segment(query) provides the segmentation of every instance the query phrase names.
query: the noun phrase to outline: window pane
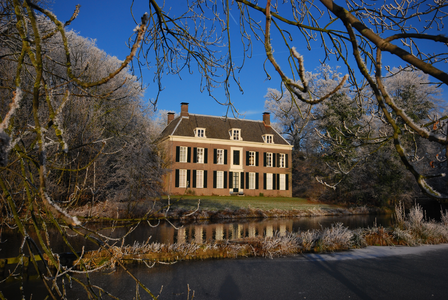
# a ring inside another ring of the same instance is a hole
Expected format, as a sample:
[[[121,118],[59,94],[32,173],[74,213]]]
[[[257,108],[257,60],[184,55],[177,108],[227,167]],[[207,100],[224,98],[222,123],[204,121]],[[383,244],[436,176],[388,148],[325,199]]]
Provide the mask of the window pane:
[[[251,172],[250,174],[249,172],[249,189],[255,189],[255,173]]]
[[[197,163],[204,163],[204,148],[197,148]]]
[[[254,151],[250,151],[249,154],[249,166],[255,166],[255,153]]]
[[[268,167],[272,167],[272,153],[267,153],[266,156],[266,166]]]
[[[204,174],[203,170],[197,170],[196,173],[196,188],[203,188],[203,184],[204,180],[203,176]]]
[[[285,154],[279,154],[279,166],[277,167],[284,168],[285,168]]]
[[[240,165],[240,151],[238,150],[234,150],[233,153],[233,164],[236,165]]]
[[[179,161],[182,162],[187,162],[187,147],[180,146],[182,147],[180,147],[179,156]]]
[[[279,183],[279,189],[282,190],[286,190],[286,175],[284,174],[280,174]]]
[[[186,183],[187,179],[186,172],[188,170],[182,169],[180,169],[179,172],[179,187],[182,188],[186,188]]]
[[[273,179],[273,174],[271,173],[267,173],[266,180],[267,180],[266,187],[267,190],[272,190],[272,181],[273,183],[272,177]]]
[[[224,172],[222,171],[217,171],[217,179],[216,177],[217,182],[216,187],[219,188],[223,188],[223,182],[224,174],[223,176]]]
[[[224,150],[222,149],[217,149],[217,164],[224,164]]]

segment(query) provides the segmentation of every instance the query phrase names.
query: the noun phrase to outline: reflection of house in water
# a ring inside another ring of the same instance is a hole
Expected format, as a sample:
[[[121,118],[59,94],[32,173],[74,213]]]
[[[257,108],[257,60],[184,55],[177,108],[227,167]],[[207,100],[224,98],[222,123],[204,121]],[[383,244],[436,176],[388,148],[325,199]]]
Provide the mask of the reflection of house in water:
[[[167,235],[165,240],[171,240],[178,243],[194,242],[198,243],[202,243],[206,241],[230,239],[229,240],[244,238],[267,237],[272,237],[276,234],[283,236],[288,232],[293,230],[293,220],[275,220],[256,223],[247,223],[239,224],[233,223],[229,224],[185,225],[177,230],[172,227],[166,229],[163,233],[171,236],[169,238]]]

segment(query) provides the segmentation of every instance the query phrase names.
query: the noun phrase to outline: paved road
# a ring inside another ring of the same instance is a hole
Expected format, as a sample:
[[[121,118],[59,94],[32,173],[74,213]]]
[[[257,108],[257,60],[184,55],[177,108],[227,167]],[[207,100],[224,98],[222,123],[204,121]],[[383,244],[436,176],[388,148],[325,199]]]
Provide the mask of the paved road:
[[[311,254],[276,259],[256,258],[196,261],[181,262],[170,266],[158,266],[152,269],[137,267],[133,268],[132,272],[146,284],[154,293],[158,294],[163,284],[163,289],[159,299],[191,299],[192,292],[188,298],[187,285],[194,291],[194,299],[255,299],[259,300],[268,299],[448,299],[448,244],[442,245],[414,247],[374,247],[346,252],[319,255]],[[104,274],[99,277],[92,273],[92,282],[107,289],[115,295],[128,299],[135,299],[135,283],[121,272],[114,272],[109,275]],[[85,299],[73,289],[69,291],[69,299]],[[43,298],[45,293],[34,289],[33,299]],[[21,294],[17,291],[13,297],[6,298],[13,299]]]
[[[448,299],[448,245],[438,245],[434,246],[408,247],[373,247],[347,252],[317,255],[300,255],[292,257],[271,259],[255,258],[232,260],[215,260],[188,262],[182,262],[172,266],[163,266],[148,270],[139,269],[137,274],[153,291],[158,292],[163,284],[163,290],[159,299],[187,299],[187,284],[195,293],[194,299],[356,299]],[[132,296],[135,285],[120,279],[111,285],[119,287],[116,291]]]

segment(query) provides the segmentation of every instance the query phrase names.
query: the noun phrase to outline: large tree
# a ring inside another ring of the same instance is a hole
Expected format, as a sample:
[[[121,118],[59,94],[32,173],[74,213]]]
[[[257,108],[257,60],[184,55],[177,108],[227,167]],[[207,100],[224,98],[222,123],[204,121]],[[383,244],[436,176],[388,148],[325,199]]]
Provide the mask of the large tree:
[[[61,210],[50,196],[52,168],[64,171],[63,167],[52,163],[70,151],[61,119],[71,96],[71,87],[104,100],[113,95],[101,89],[116,78],[134,58],[141,59],[135,66],[141,66],[144,60],[156,70],[155,79],[159,84],[165,74],[177,74],[183,69],[197,68],[203,78],[201,84],[211,95],[215,86],[222,84],[227,94],[227,104],[232,106],[229,90],[232,81],[239,86],[236,74],[241,66],[236,65],[233,53],[235,43],[239,41],[244,45],[236,48],[247,56],[258,41],[265,50],[268,61],[278,75],[290,96],[292,105],[302,102],[314,105],[338,96],[347,81],[355,93],[365,92],[367,85],[372,92],[373,118],[386,126],[387,130],[372,130],[369,139],[378,145],[392,139],[395,152],[423,190],[434,197],[447,198],[443,191],[436,191],[429,180],[442,176],[440,167],[447,167],[447,116],[430,116],[430,122],[418,122],[395,101],[384,86],[383,63],[383,51],[393,58],[393,66],[422,70],[441,85],[448,84],[448,74],[442,69],[448,53],[444,50],[434,53],[433,48],[423,47],[430,43],[447,45],[448,38],[439,34],[447,13],[447,1],[408,1],[384,3],[362,1],[348,1],[341,6],[330,0],[262,2],[245,0],[206,1],[202,0],[188,1],[184,13],[177,17],[169,17],[170,6],[163,7],[164,1],[148,0],[148,12],[139,21],[131,38],[130,56],[104,73],[91,72],[95,65],[84,66],[82,55],[78,66],[75,62],[79,58],[70,51],[70,43],[64,27],[74,20],[79,11],[77,7],[71,20],[63,23],[47,10],[43,9],[40,0],[2,0],[1,5],[0,25],[2,70],[8,70],[2,78],[2,121],[0,127],[0,157],[2,177],[0,183],[3,194],[3,207],[15,220],[31,254],[34,248],[24,223],[17,211],[24,203],[31,212],[29,216],[34,228],[39,234],[42,248],[57,269],[55,274],[49,268],[40,274],[54,298],[62,298],[65,290],[56,288],[59,276],[73,277],[61,267],[56,256],[45,243],[39,222],[46,214],[65,238],[64,223],[76,230],[77,220]],[[304,58],[292,47],[299,44],[323,49],[322,61],[334,56],[344,66],[340,71],[346,74],[334,89],[323,95],[310,95],[304,68]],[[440,151],[434,158],[432,173],[418,167],[414,149],[418,139],[435,143]],[[86,153],[96,154],[87,158],[87,164],[79,164],[78,170],[89,168],[107,144],[108,139],[95,140],[104,128],[99,117],[94,130],[89,133]],[[58,64],[65,73],[59,86],[50,67]],[[61,60],[51,61],[51,50],[55,45],[63,50]],[[231,30],[235,15],[239,26],[236,39]],[[282,43],[271,44],[272,28]],[[281,57],[276,54],[281,46],[286,47],[289,54]],[[94,298],[97,291],[91,286],[86,286],[86,292]],[[62,95],[56,99],[53,92],[61,87]],[[23,197],[17,198],[16,187],[20,187]],[[327,143],[338,143],[331,134]],[[109,109],[99,109],[98,113],[110,113]],[[30,113],[15,117],[22,110]],[[363,139],[355,131],[354,139]],[[88,125],[91,119],[85,119],[83,124]],[[76,136],[80,142],[84,141],[82,136]],[[135,160],[131,155],[124,159]],[[40,17],[48,22],[39,22]],[[149,289],[141,285],[150,295]]]
[[[63,24],[50,12],[42,8],[40,1],[1,1],[0,30],[0,97],[3,104],[0,108],[0,187],[3,193],[0,202],[1,224],[15,227],[23,238],[22,248],[16,249],[19,256],[28,255],[47,288],[49,297],[53,299],[67,297],[67,292],[61,284],[61,279],[74,280],[86,288],[88,298],[96,298],[101,291],[78,280],[62,265],[58,254],[53,252],[53,241],[48,240],[50,227],[57,231],[67,247],[78,258],[79,252],[67,237],[74,232],[82,236],[90,230],[82,225],[77,218],[67,213],[65,208],[87,200],[92,203],[96,200],[133,200],[160,196],[163,170],[156,146],[152,144],[155,134],[142,100],[143,90],[136,77],[129,72],[128,66],[139,46],[146,29],[147,20],[143,19],[138,30],[136,39],[130,54],[124,61],[111,57],[96,47],[94,42],[64,29],[78,15],[79,7],[75,9],[72,19]],[[108,238],[91,231],[98,246],[109,249]],[[44,254],[55,269],[39,265],[37,257],[44,261]]]
[[[413,135],[440,145],[444,150],[436,157],[447,165],[447,116],[431,115],[431,121],[424,123],[415,122],[400,104],[393,101],[392,97],[384,86],[385,75],[384,70],[401,67],[407,70],[420,70],[429,75],[434,83],[445,86],[448,82],[445,62],[448,54],[445,50],[448,38],[440,34],[447,16],[448,3],[441,1],[430,2],[423,0],[379,3],[375,1],[348,1],[339,4],[331,0],[309,1],[269,1],[264,2],[244,0],[227,1],[191,1],[181,18],[172,18],[168,15],[169,4],[164,3],[167,9],[155,0],[150,0],[149,5],[149,29],[143,38],[144,48],[140,57],[148,62],[155,61],[157,66],[155,78],[158,83],[166,73],[178,73],[185,68],[197,67],[203,79],[201,84],[211,95],[216,84],[222,84],[228,97],[226,104],[232,107],[229,86],[232,82],[241,87],[236,73],[244,65],[245,59],[238,65],[233,51],[243,52],[245,56],[250,57],[253,47],[264,47],[268,64],[264,65],[269,79],[273,72],[277,74],[285,88],[284,92],[290,94],[291,104],[300,107],[299,102],[315,105],[323,102],[347,84],[354,93],[363,93],[368,88],[373,92],[372,103],[374,117],[381,122],[385,122],[390,130],[386,133],[372,132],[371,138],[375,143],[392,139],[396,153],[424,192],[439,199],[447,199],[445,190],[436,191],[432,185],[432,180],[444,176],[443,170],[427,174],[417,167],[407,153],[411,151],[404,143],[404,135],[411,131]],[[321,96],[310,95],[308,82],[305,77],[305,60],[310,60],[320,54],[320,60],[324,62],[335,59],[341,64],[340,72],[345,74],[334,89]],[[305,45],[310,52],[298,53],[294,46]],[[237,38],[231,30],[236,21],[239,29]],[[277,43],[273,44],[270,37],[275,35]],[[383,52],[387,59],[383,62]]]

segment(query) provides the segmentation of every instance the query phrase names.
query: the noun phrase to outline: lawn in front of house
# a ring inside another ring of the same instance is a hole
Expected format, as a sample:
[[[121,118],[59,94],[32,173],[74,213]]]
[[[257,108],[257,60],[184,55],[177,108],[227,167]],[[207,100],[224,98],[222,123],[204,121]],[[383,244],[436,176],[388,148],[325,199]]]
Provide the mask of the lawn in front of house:
[[[172,209],[177,209],[175,208],[190,210],[196,209],[198,205],[198,200],[200,200],[200,209],[205,210],[214,211],[223,210],[227,208],[234,210],[236,209],[249,208],[256,208],[266,210],[276,209],[283,210],[303,210],[315,208],[325,209],[334,208],[339,208],[339,206],[312,202],[302,198],[298,198],[294,197],[290,198],[282,197],[261,197],[239,196],[171,196],[170,199]],[[164,197],[162,201],[166,204],[168,203],[167,197]]]

